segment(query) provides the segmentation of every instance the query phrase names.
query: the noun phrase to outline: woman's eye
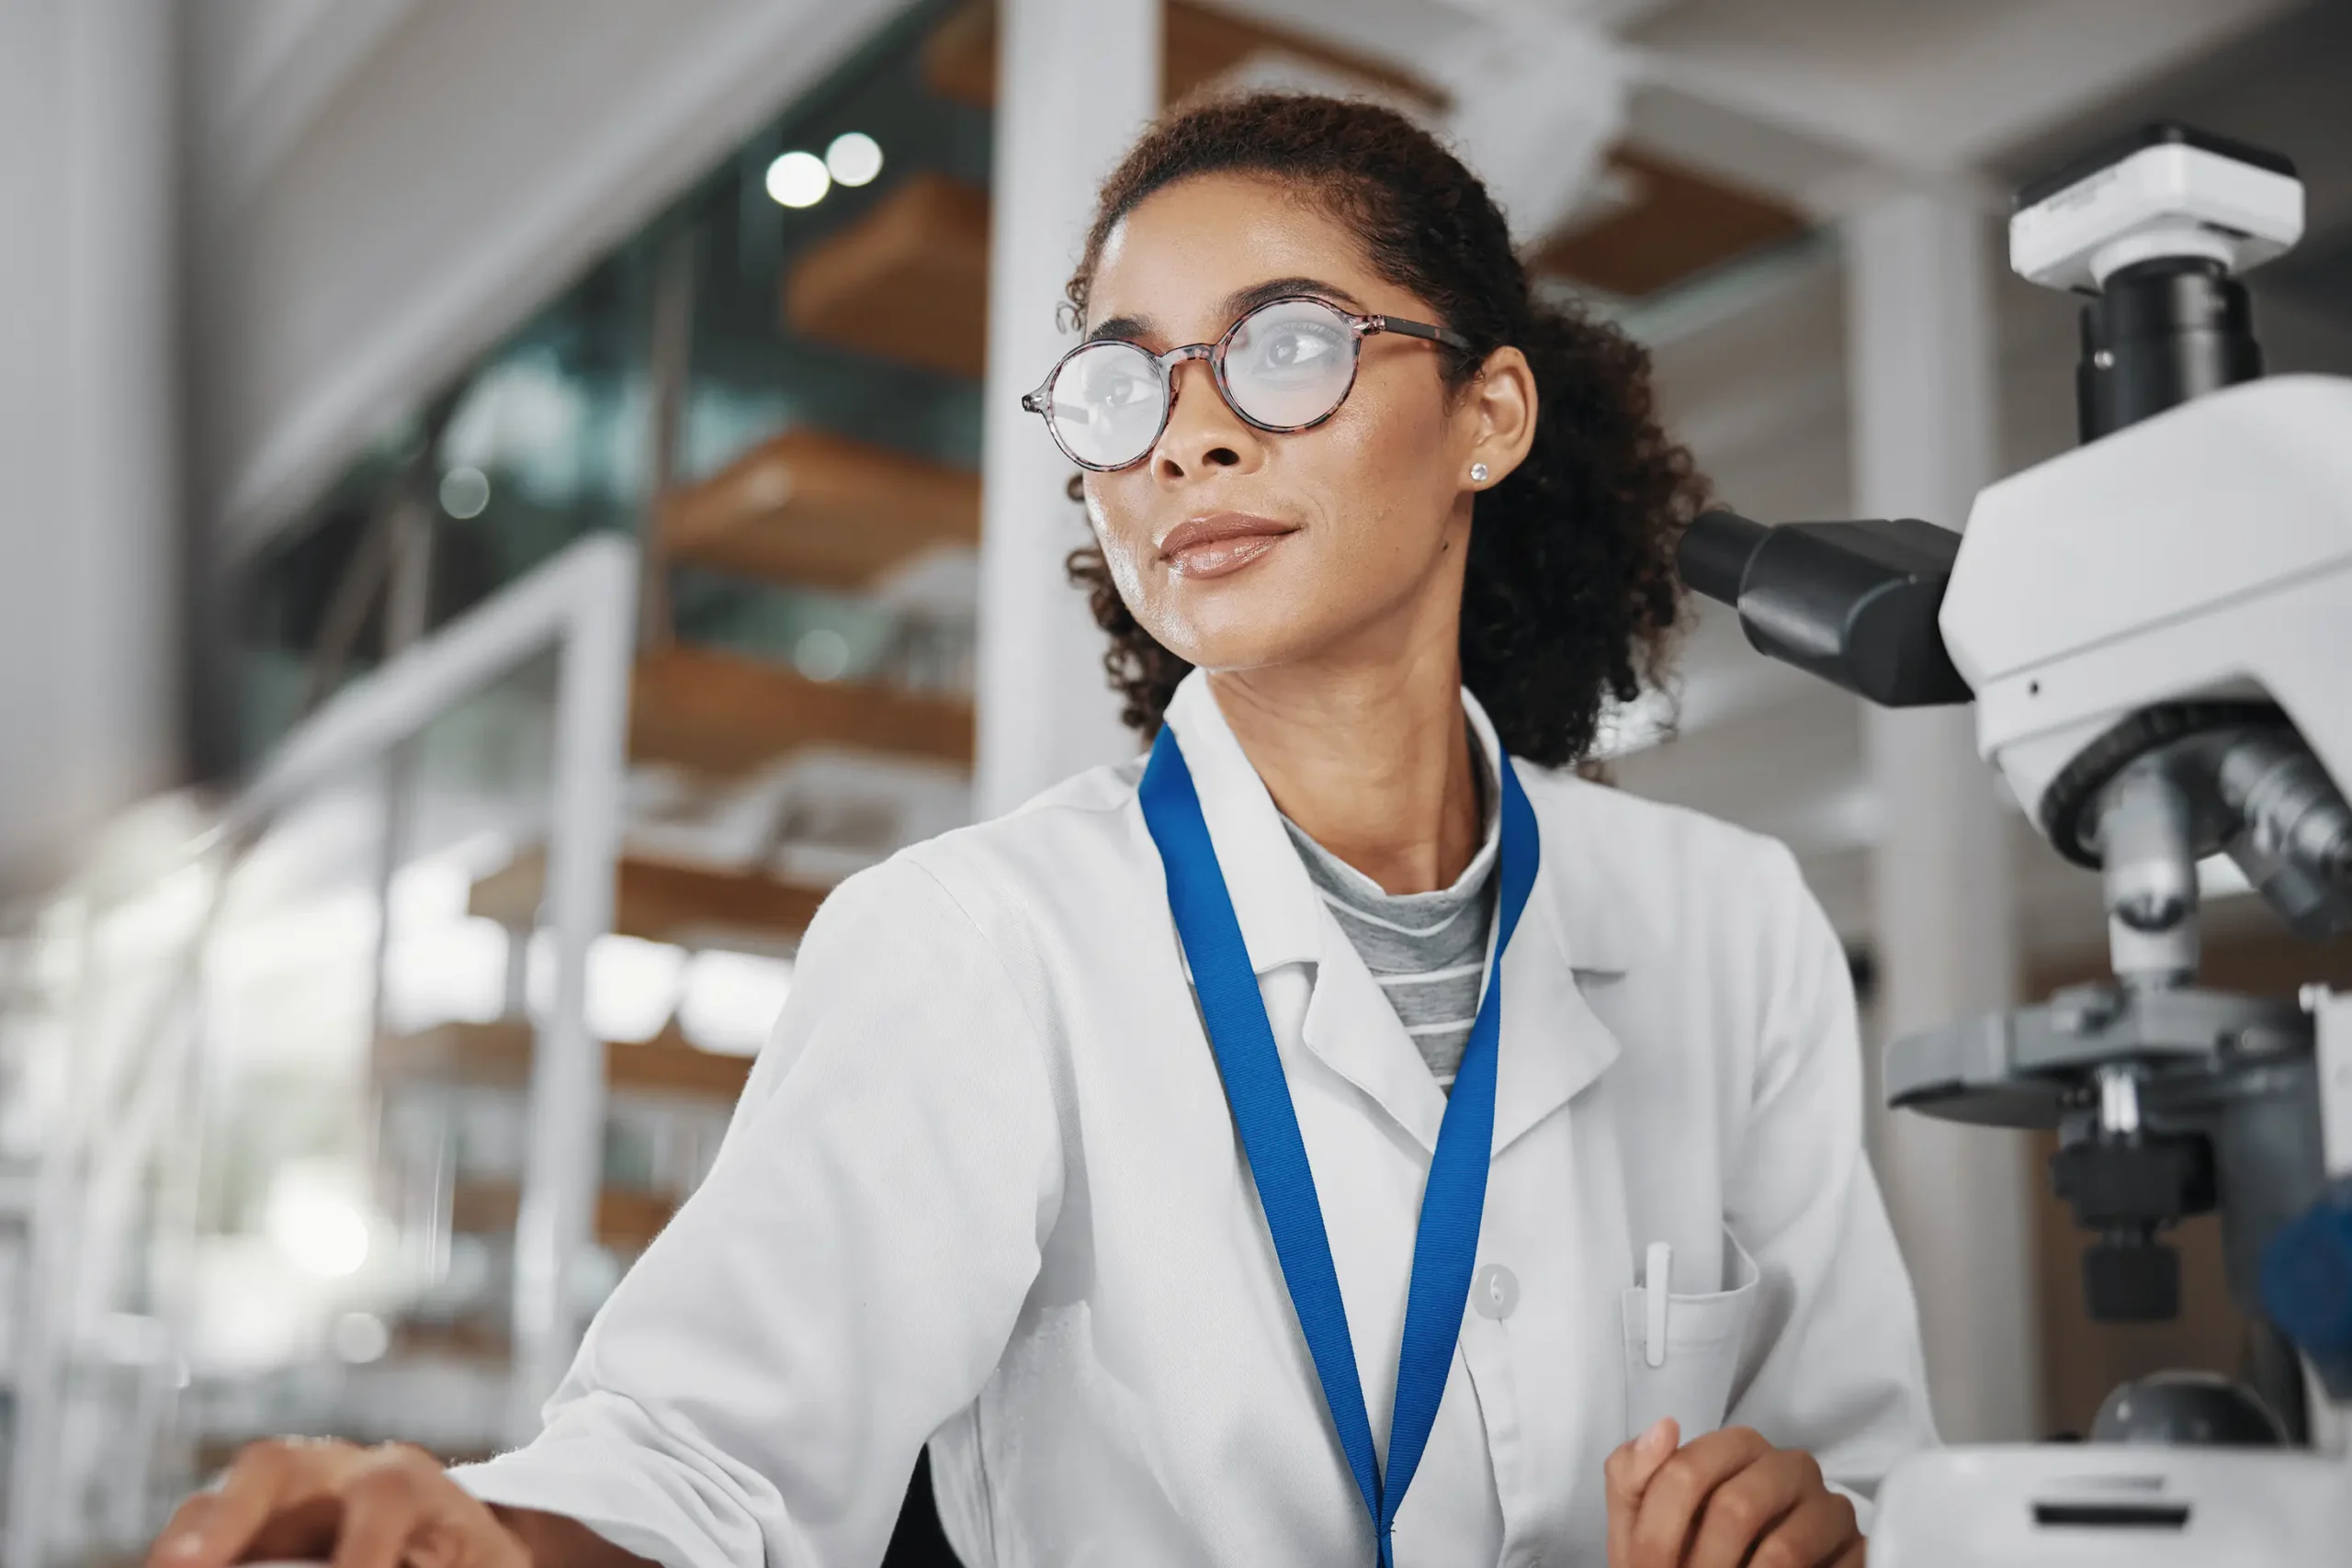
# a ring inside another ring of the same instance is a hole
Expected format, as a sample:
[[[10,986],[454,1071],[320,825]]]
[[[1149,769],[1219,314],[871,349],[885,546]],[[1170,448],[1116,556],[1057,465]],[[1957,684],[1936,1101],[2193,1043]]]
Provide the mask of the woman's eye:
[[[1276,331],[1262,340],[1253,355],[1260,366],[1270,370],[1296,370],[1318,367],[1336,355],[1338,345],[1327,335],[1304,327],[1292,327]]]
[[[1142,378],[1127,374],[1115,374],[1098,379],[1092,389],[1092,399],[1105,408],[1115,409],[1128,406],[1146,400],[1146,383]]]

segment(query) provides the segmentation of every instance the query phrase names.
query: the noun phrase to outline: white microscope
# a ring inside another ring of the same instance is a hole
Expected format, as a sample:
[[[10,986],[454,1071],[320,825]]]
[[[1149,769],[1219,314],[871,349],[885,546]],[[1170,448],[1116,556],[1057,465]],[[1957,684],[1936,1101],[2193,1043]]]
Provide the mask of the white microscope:
[[[2110,1394],[2087,1443],[1943,1449],[1905,1461],[1884,1483],[1873,1533],[1872,1568],[2352,1564],[2352,994],[2257,998],[2197,989],[2199,861],[2226,852],[2295,932],[2319,940],[2352,924],[2352,380],[2313,375],[2265,379],[2239,274],[2301,237],[2303,191],[2286,158],[2171,124],[2113,143],[2020,191],[2010,229],[2012,266],[2030,281],[2083,293],[2079,448],[1984,490],[1962,535],[1916,521],[1762,525],[1720,512],[1698,519],[1681,549],[1691,588],[1736,606],[1752,645],[1888,705],[1974,700],[1980,747],[2055,850],[2102,875],[2115,981],[1894,1041],[1884,1057],[1889,1102],[1951,1121],[2058,1131],[2052,1177],[2086,1230],[2084,1284],[2094,1317],[2165,1318],[2177,1312],[2178,1258],[2160,1238],[2184,1214],[2220,1211],[2230,1287],[2271,1353],[2245,1383],[2188,1373],[2143,1379]]]

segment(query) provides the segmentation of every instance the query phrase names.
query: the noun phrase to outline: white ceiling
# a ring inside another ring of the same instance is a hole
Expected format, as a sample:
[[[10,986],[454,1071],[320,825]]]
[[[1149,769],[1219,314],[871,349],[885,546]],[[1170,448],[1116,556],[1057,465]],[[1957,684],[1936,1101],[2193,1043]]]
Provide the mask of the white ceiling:
[[[2293,6],[2294,0],[1971,0],[1966,4],[1888,4],[1883,0],[1681,0],[1634,28],[1632,36],[1649,51],[1645,71],[1659,85],[1819,136],[1877,165],[1922,170],[1968,169],[2030,135],[2064,122],[2106,97],[2182,63]]]

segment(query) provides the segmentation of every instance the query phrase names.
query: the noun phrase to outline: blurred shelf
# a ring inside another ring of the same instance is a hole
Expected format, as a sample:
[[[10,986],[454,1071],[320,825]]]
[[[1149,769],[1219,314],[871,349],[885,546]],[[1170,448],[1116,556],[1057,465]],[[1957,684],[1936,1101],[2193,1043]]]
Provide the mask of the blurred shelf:
[[[718,869],[632,855],[618,863],[613,930],[620,934],[691,946],[727,946],[730,936],[749,937],[757,951],[795,944],[830,888],[782,882],[761,874]],[[532,850],[472,885],[468,911],[519,931],[536,924],[545,882],[544,852]]]
[[[802,336],[898,362],[977,380],[983,375],[989,235],[988,192],[926,171],[901,179],[865,213],[810,247],[793,264],[785,284],[784,317],[791,329]]]
[[[1716,269],[1744,255],[1796,239],[1811,227],[1805,216],[1786,203],[1634,148],[1620,145],[1608,158],[1607,176],[1623,189],[1623,202],[1538,245],[1528,259],[1528,270],[1626,299],[1638,299]]]
[[[663,1194],[607,1187],[600,1190],[594,1229],[598,1243],[617,1251],[642,1250],[675,1213],[676,1201]],[[513,1231],[519,1208],[519,1190],[514,1184],[501,1181],[460,1181],[451,1192],[451,1228],[458,1234],[495,1235]]]
[[[632,697],[631,749],[640,761],[672,762],[701,773],[743,773],[810,747],[870,752],[969,768],[974,752],[974,716],[970,700],[858,682],[812,681],[780,664],[675,644],[639,660]]]
[[[517,1089],[526,1087],[535,1040],[532,1026],[520,1021],[486,1023],[451,1022],[406,1035],[388,1035],[379,1039],[374,1060],[379,1076],[390,1079],[414,1079]],[[753,1058],[705,1051],[686,1042],[673,1027],[649,1042],[613,1042],[605,1045],[608,1092],[704,1098],[733,1103],[741,1094]]]
[[[1450,107],[1449,96],[1415,73],[1308,35],[1182,0],[1172,0],[1163,10],[1162,101],[1170,104],[1256,58],[1269,56],[1310,66],[1373,96],[1398,99],[1431,113]],[[938,95],[981,108],[995,107],[998,25],[995,6],[989,0],[973,0],[943,21],[924,45],[922,62],[925,84]]]
[[[760,445],[710,479],[674,493],[663,506],[662,529],[670,560],[779,581],[847,590],[869,589],[892,570],[940,547],[977,547],[980,533],[980,483],[978,476],[899,455],[873,446],[813,430],[792,430]]]
[[[512,1337],[505,1325],[474,1319],[437,1324],[405,1318],[391,1325],[386,1359],[428,1359],[503,1370],[512,1361]]]

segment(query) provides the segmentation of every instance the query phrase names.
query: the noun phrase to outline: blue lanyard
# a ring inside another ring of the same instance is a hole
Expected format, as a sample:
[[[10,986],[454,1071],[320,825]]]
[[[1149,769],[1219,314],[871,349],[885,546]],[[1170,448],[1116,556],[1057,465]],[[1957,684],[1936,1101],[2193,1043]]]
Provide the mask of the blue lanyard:
[[[1212,1047],[1295,1309],[1358,1488],[1374,1523],[1380,1568],[1393,1568],[1393,1521],[1427,1444],[1449,1374],[1472,1276],[1491,1153],[1500,1004],[1500,962],[1535,879],[1539,842],[1533,815],[1507,756],[1501,762],[1498,930],[1494,960],[1450,1097],[1427,1178],[1417,1230],[1385,1477],[1378,1469],[1346,1315],[1317,1195],[1273,1035],[1190,773],[1170,728],[1162,726],[1139,787],[1141,807],[1163,863],[1173,918],[1192,974]]]

